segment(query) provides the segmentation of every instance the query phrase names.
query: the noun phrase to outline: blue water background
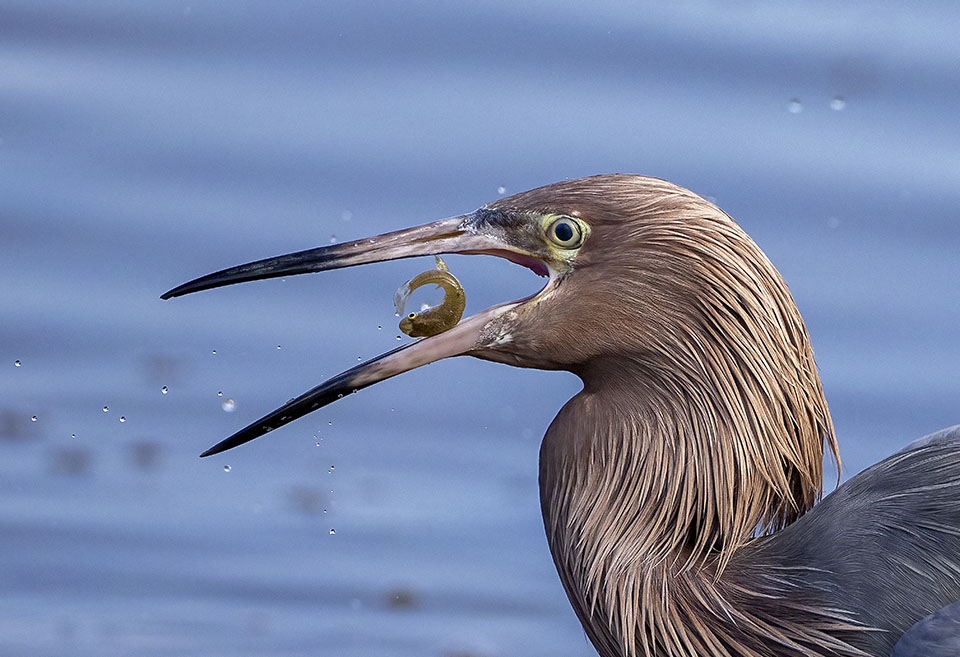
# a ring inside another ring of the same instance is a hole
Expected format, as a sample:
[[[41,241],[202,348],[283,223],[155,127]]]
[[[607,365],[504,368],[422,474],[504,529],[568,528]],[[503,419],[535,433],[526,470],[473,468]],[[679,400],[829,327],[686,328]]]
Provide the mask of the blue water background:
[[[468,211],[506,194],[569,177],[605,172],[638,172],[667,178],[714,199],[750,232],[785,276],[811,331],[849,476],[925,433],[960,422],[960,39],[960,6],[952,2],[727,2],[627,3],[469,2],[143,2],[2,0],[0,12],[0,656],[168,655],[530,657],[593,655],[558,582],[542,532],[536,478],[539,437],[579,382],[569,374],[520,370],[465,358],[441,362],[365,390],[241,449],[200,461],[202,449],[329,376],[399,344],[391,299],[396,285],[432,264],[424,259],[241,285],[163,303],[158,294],[189,278],[248,260],[374,234]],[[468,312],[534,292],[543,282],[524,269],[490,258],[452,257],[447,260],[468,290]]]

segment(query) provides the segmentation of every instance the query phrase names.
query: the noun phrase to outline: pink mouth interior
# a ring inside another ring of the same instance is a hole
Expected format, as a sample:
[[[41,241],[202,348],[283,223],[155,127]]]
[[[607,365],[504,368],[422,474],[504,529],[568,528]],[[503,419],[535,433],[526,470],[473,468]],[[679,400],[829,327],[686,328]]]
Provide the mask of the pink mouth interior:
[[[510,261],[528,268],[540,277],[549,277],[549,271],[546,265],[541,261],[537,259],[519,254],[511,253],[505,257]]]
[[[549,270],[545,263],[533,257],[517,253],[504,249],[492,249],[490,250],[467,251],[462,253],[492,255],[506,259],[516,264],[526,267],[541,277],[549,277]]]

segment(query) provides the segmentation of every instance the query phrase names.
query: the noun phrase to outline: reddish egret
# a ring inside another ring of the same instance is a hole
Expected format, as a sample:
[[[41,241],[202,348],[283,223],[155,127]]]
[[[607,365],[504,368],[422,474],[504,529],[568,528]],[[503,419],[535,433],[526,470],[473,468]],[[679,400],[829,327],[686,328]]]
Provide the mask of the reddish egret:
[[[506,258],[550,278],[540,293],[472,315],[447,331],[406,345],[346,371],[289,402],[203,453],[207,456],[243,444],[355,390],[439,359],[463,354],[522,367],[568,370],[582,378],[583,390],[567,402],[546,432],[540,451],[540,490],[545,531],[562,584],[589,638],[602,656],[875,656],[959,656],[960,554],[960,426],[929,436],[852,478],[820,503],[824,448],[837,457],[837,444],[805,326],[782,278],[758,247],[729,216],[696,194],[662,180],[632,175],[605,175],[557,183],[502,199],[469,214],[371,238],[257,261],[198,278],[164,294],[166,298],[233,283],[430,254],[488,254]]]

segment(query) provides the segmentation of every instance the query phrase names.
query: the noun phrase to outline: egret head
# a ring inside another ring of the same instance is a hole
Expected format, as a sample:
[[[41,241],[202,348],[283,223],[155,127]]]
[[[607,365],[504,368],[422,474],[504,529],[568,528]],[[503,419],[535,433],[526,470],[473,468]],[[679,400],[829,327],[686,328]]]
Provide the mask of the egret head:
[[[346,371],[293,400],[207,451],[208,455],[242,444],[331,402],[341,395],[448,356],[468,355],[524,367],[570,370],[580,376],[589,390],[613,386],[634,391],[637,405],[647,396],[663,395],[703,409],[726,427],[739,455],[751,453],[768,465],[759,476],[770,488],[758,524],[778,527],[808,509],[820,493],[823,441],[835,452],[832,427],[804,325],[784,281],[758,247],[731,218],[702,197],[666,181],[637,175],[603,175],[552,184],[502,199],[469,214],[353,242],[308,250],[234,267],[188,282],[164,294],[165,298],[244,281],[318,271],[413,256],[451,253],[496,255],[522,265],[549,279],[539,292],[527,298],[495,306],[467,318],[449,331],[405,345]],[[745,467],[741,464],[723,463],[717,468]]]

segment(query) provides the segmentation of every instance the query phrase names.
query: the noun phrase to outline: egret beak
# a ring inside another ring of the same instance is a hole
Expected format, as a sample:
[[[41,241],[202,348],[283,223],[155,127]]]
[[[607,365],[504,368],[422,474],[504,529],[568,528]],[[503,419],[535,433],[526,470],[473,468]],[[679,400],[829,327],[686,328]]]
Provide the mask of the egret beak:
[[[162,295],[164,299],[240,282],[348,267],[358,265],[417,256],[455,253],[496,255],[524,265],[540,273],[546,273],[546,266],[538,257],[504,241],[500,231],[495,235],[478,227],[481,210],[474,213],[347,243],[316,248],[248,263],[210,274],[180,285]],[[254,422],[202,453],[202,457],[216,454],[248,442],[353,392],[423,365],[448,357],[474,354],[496,343],[502,336],[503,323],[513,309],[525,300],[495,306],[469,317],[445,332],[405,345],[367,361],[335,376]]]
[[[199,291],[247,281],[330,270],[364,264],[424,255],[485,251],[491,247],[491,240],[486,235],[469,231],[469,222],[473,215],[464,215],[356,241],[311,249],[256,261],[222,270],[193,280],[176,287],[160,296],[163,300]]]

